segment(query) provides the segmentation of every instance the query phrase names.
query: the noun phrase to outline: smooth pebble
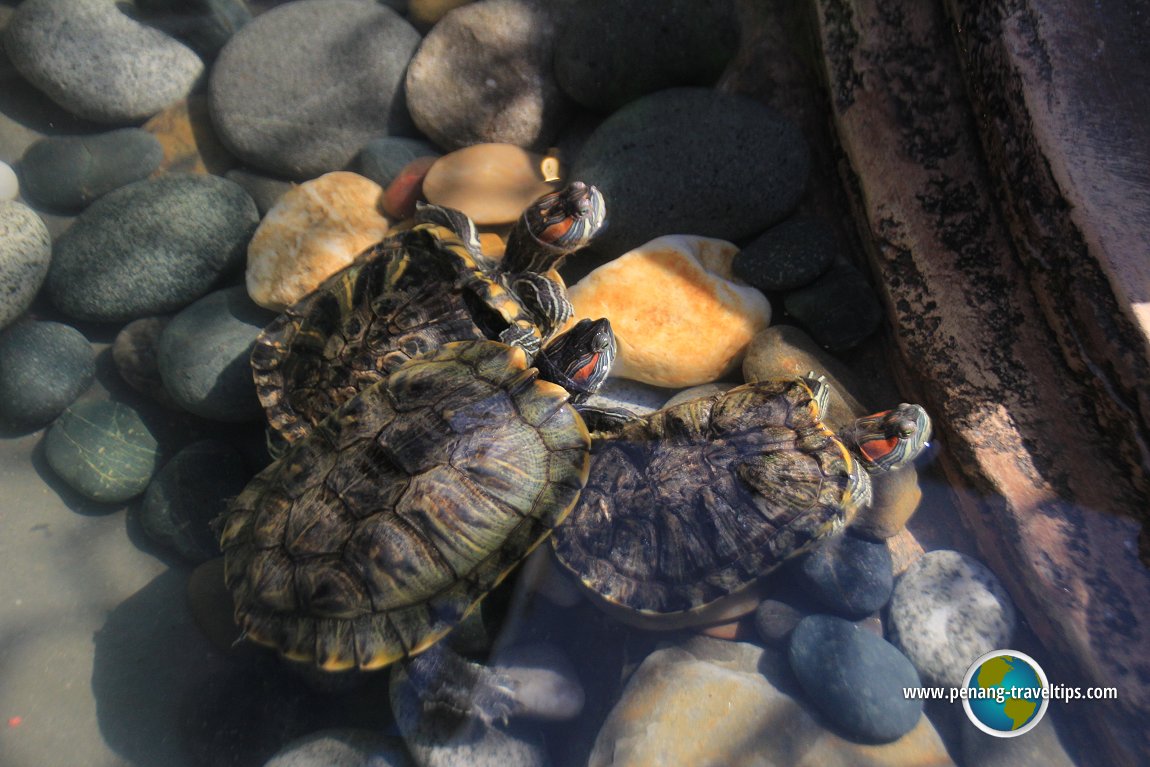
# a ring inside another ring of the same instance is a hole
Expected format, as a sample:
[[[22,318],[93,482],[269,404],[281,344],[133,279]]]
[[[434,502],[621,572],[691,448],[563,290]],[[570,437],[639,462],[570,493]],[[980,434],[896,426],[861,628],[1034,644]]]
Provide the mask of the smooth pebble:
[[[111,350],[114,364],[121,378],[135,390],[169,406],[176,405],[164,389],[157,362],[158,343],[161,335],[171,318],[166,316],[140,318],[126,324],[115,337]]]
[[[95,356],[91,345],[82,333],[72,327],[56,322],[25,320],[10,326],[0,337],[0,419],[16,424],[39,425],[47,423],[64,411],[95,379]]]
[[[155,137],[162,147],[163,156],[158,173],[189,173],[222,175],[237,164],[236,158],[230,154],[220,141],[213,124],[206,97],[196,94],[171,105],[152,117],[141,128]]]
[[[842,264],[808,285],[788,292],[783,296],[783,307],[796,323],[802,326],[818,344],[831,351],[842,351],[855,347],[877,330],[882,321],[883,313],[878,298],[861,272],[852,266]]]
[[[158,168],[163,158],[163,150],[158,140],[146,131],[136,128],[127,128],[100,134],[84,136],[49,137],[36,142],[25,153],[20,164],[26,196],[38,203],[58,210],[76,210],[84,207],[102,195],[136,181],[143,180]]]
[[[863,618],[878,610],[888,602],[893,588],[892,558],[885,542],[873,542],[847,534],[824,539],[797,563],[795,576],[809,594],[817,599],[834,614],[852,620]]]
[[[6,327],[19,317],[31,305],[48,273],[52,254],[52,246],[49,232],[43,220],[32,209],[17,201],[0,200],[0,328]]]
[[[263,767],[414,767],[400,739],[368,729],[337,728],[321,730],[294,740],[284,745]]]
[[[0,162],[0,202],[15,200],[19,194],[19,181],[15,172],[11,166],[4,162]]]
[[[556,183],[549,181],[545,173],[547,157],[506,143],[487,143],[467,147],[440,157],[428,170],[423,181],[423,194],[429,202],[457,209],[470,216],[477,225],[508,224],[517,220],[528,206],[541,196],[555,190]]]
[[[355,157],[348,169],[366,177],[385,187],[392,183],[403,169],[414,160],[425,157],[438,156],[442,154],[438,148],[428,142],[418,139],[395,136],[386,136],[369,141]]]
[[[830,268],[836,257],[838,249],[833,230],[824,222],[816,219],[792,219],[774,226],[745,246],[734,260],[733,269],[739,278],[765,292],[791,290],[811,283]]]
[[[136,5],[148,20],[156,24],[184,42],[206,58],[214,57],[235,32],[251,20],[252,14],[243,0],[135,0]]]

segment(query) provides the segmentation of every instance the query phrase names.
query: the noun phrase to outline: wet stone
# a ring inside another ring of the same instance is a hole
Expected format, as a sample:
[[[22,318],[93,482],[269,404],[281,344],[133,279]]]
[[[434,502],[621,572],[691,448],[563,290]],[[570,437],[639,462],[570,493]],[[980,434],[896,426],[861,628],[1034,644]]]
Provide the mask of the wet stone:
[[[736,51],[738,40],[738,29],[734,3],[729,0],[647,0],[619,3],[612,0],[588,0],[580,3],[578,12],[567,15],[556,45],[555,60],[556,77],[563,91],[582,106],[601,111],[612,111],[643,95],[674,86],[707,86],[715,83]]]
[[[538,150],[549,146],[571,111],[571,103],[559,89],[552,72],[553,45],[556,29],[556,4],[537,3],[530,0],[480,0],[453,11],[432,28],[412,60],[405,79],[408,104],[416,126],[435,143],[448,150],[480,143],[507,143]]]
[[[908,659],[887,641],[859,628],[847,620],[827,615],[811,615],[800,621],[791,634],[788,655],[792,669],[814,706],[847,734],[867,742],[884,743],[893,741],[914,729],[922,714],[922,701],[906,699],[902,688],[920,686],[919,676]]]
[[[198,94],[172,104],[143,124],[142,129],[155,137],[162,147],[163,157],[157,174],[191,173],[221,175],[237,164],[236,160],[224,147],[216,133],[205,97]]]
[[[20,165],[26,195],[31,199],[50,208],[68,210],[83,208],[100,196],[131,183],[145,179],[159,166],[163,158],[162,146],[150,133],[137,128],[128,128],[90,136],[45,138],[31,146],[23,156]]]
[[[754,616],[755,628],[760,638],[770,646],[783,647],[788,640],[793,630],[803,618],[806,613],[787,603],[776,599],[764,599],[756,609]]]
[[[30,208],[16,201],[0,200],[0,328],[7,326],[15,320],[30,306],[47,275],[52,253],[50,236],[44,221]]]
[[[19,181],[15,172],[11,166],[4,162],[0,162],[0,202],[15,200],[19,194]]]
[[[428,142],[418,139],[394,136],[387,136],[372,140],[363,147],[354,159],[349,169],[374,181],[382,187],[386,187],[394,181],[403,169],[413,161],[423,157],[438,156],[442,154],[438,148]]]
[[[9,21],[4,36],[5,47],[16,69],[30,82],[71,113],[99,122],[122,123],[145,119],[190,93],[205,69],[197,53],[162,32],[132,19],[112,0],[29,0],[21,3]]]
[[[606,119],[585,143],[569,176],[597,186],[605,194],[612,222],[595,246],[597,251],[617,255],[670,231],[737,241],[755,234],[783,219],[795,207],[805,188],[809,166],[809,153],[798,127],[776,111],[747,97],[701,88],[672,88],[635,100]]]
[[[246,245],[259,219],[253,200],[237,184],[215,176],[175,175],[134,183],[100,198],[77,217],[72,227],[57,240],[47,280],[47,293],[55,305],[69,317],[102,322],[122,321],[179,309],[205,293],[223,274],[242,267]]]
[[[235,422],[261,419],[263,412],[257,399],[248,358],[256,336],[276,315],[252,303],[243,287],[238,286],[212,293],[197,301],[172,318],[160,337],[157,357],[159,370],[166,390],[181,407],[199,416],[213,420]]]
[[[238,157],[251,165],[290,178],[306,179],[345,167],[361,148],[384,131],[394,136],[412,132],[403,94],[403,75],[420,39],[415,29],[392,9],[369,0],[299,0],[266,11],[236,33],[220,53],[211,75],[209,94],[213,118],[222,142]]]
[[[182,41],[207,58],[214,57],[235,32],[251,20],[252,14],[243,0],[136,0],[135,4],[149,22],[158,26]]]
[[[16,424],[39,425],[48,423],[66,409],[94,381],[95,365],[93,349],[82,333],[67,325],[54,322],[25,320],[14,325],[0,335],[0,421]]]
[[[269,760],[262,767],[412,767],[413,763],[400,739],[366,729],[337,728],[318,731],[297,739],[287,744]]]
[[[386,214],[398,220],[412,218],[417,210],[417,204],[423,197],[423,184],[429,170],[437,162],[438,157],[428,156],[417,159],[406,165],[384,191],[382,207]],[[501,241],[501,251],[503,246]]]
[[[210,526],[212,520],[224,513],[230,500],[240,493],[250,478],[239,453],[226,443],[215,440],[203,440],[183,448],[165,464],[148,486],[139,513],[140,524],[153,541],[194,563],[203,562],[221,555],[216,536]]]
[[[885,542],[874,542],[846,534],[824,540],[797,564],[795,576],[805,588],[834,614],[852,620],[862,618],[878,610],[888,602],[893,588],[892,559]]]
[[[960,687],[967,669],[975,659],[992,650],[1010,647],[1016,625],[1016,615],[1012,601],[997,577],[982,563],[956,551],[938,550],[926,553],[910,566],[896,584],[890,603],[887,630],[891,641],[901,649],[930,684]]]
[[[160,336],[170,320],[170,316],[140,318],[126,324],[115,337],[111,351],[114,363],[121,378],[136,391],[147,395],[166,405],[175,405],[164,389],[157,362],[157,353]]]
[[[116,402],[88,401],[74,404],[59,417],[48,431],[44,440],[44,457],[56,474],[81,495],[99,502],[110,503],[128,500],[144,492],[158,467],[160,459],[157,440],[138,413],[129,406]]]
[[[257,171],[244,168],[234,168],[227,171],[223,176],[245,189],[254,201],[261,216],[265,215],[283,196],[295,186],[293,182],[264,174]]]
[[[786,312],[811,335],[818,344],[832,351],[842,351],[856,346],[879,328],[883,315],[877,296],[861,272],[851,266],[840,266],[807,286],[786,293],[782,301]]]
[[[423,193],[429,202],[457,209],[468,215],[478,225],[509,224],[517,220],[528,206],[541,196],[555,190],[556,184],[548,181],[543,171],[547,157],[507,143],[485,143],[467,147],[440,157],[428,170],[423,181]]]
[[[822,221],[810,219],[789,220],[773,227],[747,245],[735,258],[733,268],[737,277],[765,292],[791,290],[811,283],[830,268],[838,250],[833,230]]]

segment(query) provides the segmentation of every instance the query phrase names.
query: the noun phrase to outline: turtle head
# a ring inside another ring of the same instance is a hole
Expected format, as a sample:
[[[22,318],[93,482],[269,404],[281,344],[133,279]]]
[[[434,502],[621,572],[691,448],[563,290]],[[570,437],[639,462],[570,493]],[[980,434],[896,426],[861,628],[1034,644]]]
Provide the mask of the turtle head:
[[[534,272],[542,273],[559,267],[566,256],[586,246],[602,229],[606,220],[606,209],[603,196],[597,188],[579,181],[574,181],[564,188],[541,197],[528,207],[510,232],[502,265],[505,270],[512,273]]]
[[[862,417],[843,435],[869,471],[876,472],[892,470],[914,460],[926,446],[931,435],[931,421],[925,410],[919,405],[902,403],[894,409]]]
[[[535,363],[540,372],[540,377],[564,387],[571,395],[571,401],[576,404],[598,390],[608,376],[617,350],[615,338],[609,321],[604,317],[598,320],[582,319],[566,332],[556,337],[538,356]]]

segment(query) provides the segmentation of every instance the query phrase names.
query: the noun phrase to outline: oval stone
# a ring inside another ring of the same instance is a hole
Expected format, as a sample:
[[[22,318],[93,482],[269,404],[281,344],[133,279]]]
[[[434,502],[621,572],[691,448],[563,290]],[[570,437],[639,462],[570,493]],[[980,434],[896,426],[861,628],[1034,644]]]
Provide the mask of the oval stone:
[[[47,280],[47,292],[53,303],[69,317],[100,322],[122,321],[179,309],[205,293],[224,273],[241,268],[247,243],[259,220],[252,197],[234,183],[218,177],[198,175],[173,175],[132,184],[102,197],[86,209],[56,243]]]
[[[276,315],[252,303],[243,287],[234,287],[212,293],[197,301],[172,318],[161,334],[158,351],[158,367],[166,390],[181,407],[199,416],[218,421],[237,422],[261,419],[263,412],[258,401],[248,358],[256,337],[261,330]]]
[[[864,618],[883,607],[890,598],[893,587],[892,557],[885,543],[868,541],[845,533],[825,540],[799,561],[794,574],[806,591],[837,615],[853,620]]]
[[[95,379],[95,356],[92,348],[85,336],[70,326],[55,322],[23,321],[8,328],[0,338],[0,417],[10,423],[36,425],[47,423],[64,411]]]
[[[71,113],[99,122],[120,123],[142,120],[190,93],[204,71],[204,64],[194,51],[160,31],[135,21],[113,0],[26,0],[14,11],[5,31],[5,47],[14,66],[26,79]]]
[[[31,209],[19,202],[0,200],[0,328],[7,326],[20,316],[31,304],[48,274],[52,252],[50,236],[44,221]]]
[[[787,220],[773,227],[744,247],[734,260],[733,269],[739,278],[764,291],[781,291],[794,289],[811,283],[831,267],[838,250],[833,231],[824,222],[813,219]]]
[[[920,686],[919,676],[910,662],[890,643],[844,619],[825,615],[812,615],[801,620],[792,632],[788,652],[791,667],[812,704],[831,721],[851,736],[869,742],[884,743],[893,741],[914,729],[922,714],[923,701],[906,698],[903,688]]]
[[[858,345],[880,326],[883,316],[881,305],[871,286],[861,272],[852,266],[843,265],[825,274],[813,283],[785,294],[783,298],[784,308],[811,336],[820,345],[832,351],[842,351]]]
[[[440,157],[430,168],[423,180],[423,194],[429,202],[457,209],[468,215],[478,225],[508,224],[517,220],[528,206],[541,196],[555,190],[556,184],[543,173],[546,157],[506,143],[487,143],[467,147]]]
[[[403,95],[404,72],[421,39],[415,29],[392,9],[371,0],[299,0],[272,9],[260,15],[235,34],[220,53],[211,75],[209,93],[212,115],[221,140],[236,155],[251,165],[292,178],[306,179],[345,167],[362,146],[384,132],[403,135],[413,131]]]
[[[74,404],[61,415],[47,432],[44,442],[44,455],[50,467],[72,488],[86,497],[99,502],[110,503],[125,501],[143,493],[159,465],[159,456],[157,439],[137,412],[123,403],[87,401]]]
[[[49,137],[38,141],[27,150],[20,163],[26,196],[53,209],[70,210],[82,208],[100,196],[133,182],[146,179],[163,161],[163,150],[156,138],[146,131],[136,128],[128,128],[90,136]]]
[[[167,406],[176,406],[165,390],[159,373],[157,359],[159,339],[170,319],[170,315],[137,319],[125,325],[115,337],[111,350],[114,364],[121,378],[135,390],[150,397]]]
[[[808,149],[796,125],[771,108],[744,96],[699,88],[671,88],[633,101],[606,119],[586,141],[568,177],[595,185],[604,193],[611,224],[596,243],[596,251],[618,254],[654,238],[671,232],[737,240],[753,235],[783,219],[797,204],[805,188],[809,164]]]
[[[382,187],[386,187],[394,181],[403,169],[413,161],[423,157],[440,156],[441,152],[433,145],[423,140],[396,136],[386,136],[371,141],[360,150],[349,169],[374,181]]]
[[[15,200],[19,194],[19,181],[15,172],[11,166],[4,162],[0,162],[0,202],[5,201]]]

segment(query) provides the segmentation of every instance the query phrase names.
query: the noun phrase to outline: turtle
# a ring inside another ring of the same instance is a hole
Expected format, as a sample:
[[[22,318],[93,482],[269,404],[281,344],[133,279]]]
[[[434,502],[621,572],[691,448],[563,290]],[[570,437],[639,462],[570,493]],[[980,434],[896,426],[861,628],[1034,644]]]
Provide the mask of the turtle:
[[[374,670],[422,653],[444,636],[569,514],[585,482],[589,463],[590,434],[563,387],[541,379],[522,347],[484,339],[450,342],[401,364],[389,375],[345,402],[248,484],[218,523],[227,586],[232,593],[236,622],[246,639],[275,648],[283,657],[327,671]],[[616,349],[608,320],[583,320],[566,333],[553,364],[570,380],[589,381],[591,391],[606,377]]]
[[[812,374],[796,379],[750,383],[638,417],[596,423],[589,481],[573,513],[551,539],[556,560],[590,592],[593,601],[624,622],[649,629],[673,629],[728,620],[754,607],[762,577],[815,542],[841,529],[857,510],[872,503],[870,473],[890,471],[914,459],[929,440],[931,421],[922,406],[904,403],[892,410],[863,417],[837,435],[823,421],[831,391],[824,378]]]
[[[557,270],[566,256],[587,245],[606,223],[604,198],[596,188],[577,181],[539,198],[522,214],[510,232],[503,259],[490,258],[482,252],[475,224],[460,211],[437,205],[421,205],[412,227],[395,233],[370,248],[272,321],[257,337],[250,358],[257,393],[267,415],[273,444],[294,442],[359,391],[383,379],[405,362],[451,341],[487,338],[523,348],[529,364],[573,314]]]

